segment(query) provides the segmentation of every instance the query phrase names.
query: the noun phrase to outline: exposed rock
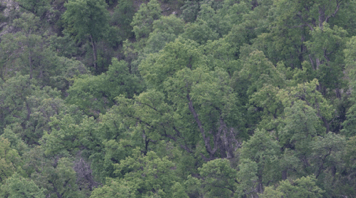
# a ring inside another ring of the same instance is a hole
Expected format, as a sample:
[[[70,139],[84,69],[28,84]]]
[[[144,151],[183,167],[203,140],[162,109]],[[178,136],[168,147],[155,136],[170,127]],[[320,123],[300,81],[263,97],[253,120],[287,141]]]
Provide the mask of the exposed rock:
[[[1,14],[5,17],[7,18],[11,17],[12,13],[19,11],[19,5],[16,1],[12,0],[0,0],[0,7],[4,8]],[[0,23],[0,39],[4,34],[8,33],[11,33],[13,29],[13,27],[8,25],[8,22],[2,22],[4,23]]]
[[[9,17],[11,12],[15,10],[19,10],[19,6],[18,3],[13,0],[0,0],[0,6],[5,7],[4,12],[3,10],[3,14],[5,17]]]

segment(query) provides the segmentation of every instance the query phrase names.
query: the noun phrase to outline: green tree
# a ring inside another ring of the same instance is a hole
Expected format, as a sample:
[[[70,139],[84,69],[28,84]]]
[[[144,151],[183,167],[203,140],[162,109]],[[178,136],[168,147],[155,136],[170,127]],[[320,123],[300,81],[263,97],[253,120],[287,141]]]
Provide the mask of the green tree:
[[[178,18],[174,15],[169,15],[171,16],[163,16],[159,19],[154,21],[153,24],[153,30],[150,34],[148,38],[146,46],[144,50],[144,53],[155,53],[162,49],[163,49],[166,44],[166,43],[173,42],[184,30],[184,21]]]
[[[136,197],[131,187],[124,181],[117,181],[113,179],[110,179],[108,178],[105,185],[99,188],[94,189],[94,191],[92,192],[90,197],[93,198],[134,198]]]
[[[198,1],[192,0],[194,1],[189,0],[187,1],[185,1],[183,6],[181,7],[182,13],[182,18],[183,18],[185,22],[192,22],[196,20],[199,10],[200,6]]]
[[[238,62],[240,66],[233,74],[232,79],[232,86],[235,92],[239,93],[239,99],[243,105],[245,105],[244,115],[247,125],[251,127],[250,131],[252,132],[255,128],[254,128],[259,122],[261,127],[265,127],[272,130],[274,126],[266,126],[271,125],[270,121],[277,117],[281,110],[276,108],[276,105],[280,106],[278,98],[273,94],[278,93],[278,87],[282,88],[287,84],[284,74],[280,71],[267,59],[262,51],[247,49],[243,56],[241,56]],[[268,119],[272,116],[272,119]]]
[[[114,195],[114,197],[122,197],[126,196],[131,197],[172,197],[174,190],[179,190],[175,184],[179,181],[174,172],[175,164],[168,160],[167,157],[161,158],[157,156],[157,154],[151,151],[144,155],[137,149],[135,149],[132,157],[127,157],[126,159],[115,165],[116,171],[120,176],[117,180],[107,181],[107,185],[101,188],[95,189],[91,197],[109,197],[110,195]],[[109,189],[114,189],[115,195],[111,191]]]
[[[330,131],[330,126],[329,122],[333,117],[334,108],[318,90],[317,92],[317,86],[319,85],[318,80],[315,79],[309,82],[300,84],[294,86],[288,87],[282,90],[280,90],[277,96],[281,101],[285,108],[290,108],[296,101],[300,100],[301,103],[303,103],[303,106],[308,106],[312,108],[318,118],[318,122],[326,129],[326,132]],[[323,129],[320,128],[319,131],[321,132]]]
[[[133,31],[137,40],[144,39],[142,38],[147,38],[152,31],[153,26],[153,22],[161,17],[161,12],[160,3],[156,0],[151,0],[146,4],[142,3],[139,9],[135,14],[132,21],[131,26],[133,27]]]
[[[185,31],[182,35],[183,38],[193,40],[197,42],[197,43],[201,45],[206,43],[209,40],[213,40],[211,41],[218,39],[218,34],[215,30],[210,28],[206,22],[200,19],[198,19],[193,23],[186,24]]]
[[[18,136],[20,135],[16,133],[19,131],[22,131],[22,127],[17,125],[9,125],[11,126],[6,126],[8,127],[4,129],[4,132],[0,137],[1,138],[7,139],[10,143],[11,148],[12,148],[18,151],[19,155],[22,156],[28,149],[28,145]]]
[[[120,114],[125,117],[125,120],[130,120],[131,124],[141,135],[155,141],[162,137],[172,140],[185,150],[191,153],[198,141],[206,150],[202,152],[209,155],[207,160],[212,159],[220,155],[231,159],[234,155],[234,151],[239,144],[237,140],[237,133],[234,128],[239,122],[238,100],[232,89],[228,84],[229,80],[228,75],[222,68],[215,68],[215,71],[210,71],[206,64],[205,56],[195,47],[196,43],[179,39],[174,42],[167,44],[163,50],[156,54],[152,54],[140,65],[141,73],[150,88],[147,92],[142,93],[134,100],[130,100],[120,97],[118,102],[120,110]]]
[[[343,156],[342,155],[343,161],[344,163],[345,161],[345,169],[344,169],[346,174],[341,174],[339,178],[338,176],[337,182],[338,180],[338,187],[334,190],[337,190],[339,194],[341,194],[347,196],[354,196],[356,192],[355,191],[355,187],[356,183],[354,182],[356,170],[356,157],[355,159],[356,153],[356,136],[353,136],[348,139],[345,146],[345,152]]]
[[[312,166],[312,170],[314,175],[317,180],[317,185],[325,191],[325,194],[335,196],[340,193],[338,189],[340,184],[333,182],[338,180],[339,177],[345,169],[345,162],[341,159],[345,154],[345,147],[347,144],[345,137],[330,132],[322,137],[317,137],[312,143],[312,152],[309,158],[309,162]]]
[[[264,185],[265,185],[270,181],[277,180],[280,178],[275,178],[278,171],[279,146],[276,140],[273,140],[269,134],[264,130],[256,129],[254,135],[247,141],[243,143],[240,152],[240,158],[244,160],[243,163],[252,164],[252,168],[254,166],[253,163],[256,163],[257,167],[256,173],[257,180],[254,185],[255,189],[252,190],[258,193],[262,193],[264,189]],[[242,189],[244,194],[252,193],[250,189]],[[243,166],[247,165],[240,165],[242,166],[240,171],[250,170]],[[243,175],[242,172],[237,175]],[[248,182],[248,180],[241,182]]]
[[[198,187],[202,188],[204,197],[233,197],[235,193],[237,184],[236,179],[237,175],[237,171],[230,166],[230,162],[226,159],[216,159],[205,163],[202,167],[198,169],[201,177],[201,186]]]
[[[1,192],[0,191],[0,196],[10,198],[45,198],[45,196],[43,190],[38,187],[33,181],[23,177],[16,173],[11,177],[7,179],[4,185],[0,186]]]
[[[342,28],[335,25],[332,29],[328,23],[323,23],[322,26],[315,28],[311,33],[311,37],[309,41],[305,42],[306,46],[310,52],[311,64],[314,70],[316,70],[317,75],[317,79],[319,79],[319,84],[318,89],[321,93],[326,94],[326,88],[333,89],[337,89],[338,98],[340,95],[339,89],[343,87],[343,80],[342,80],[344,64],[343,52],[347,39],[347,32]],[[312,56],[314,60],[316,61],[312,60]]]
[[[237,183],[238,181],[237,190],[237,195],[240,196],[255,196],[257,193],[258,178],[257,174],[258,169],[258,165],[256,162],[249,159],[242,159],[239,164],[238,168],[239,170],[237,174]]]
[[[79,107],[88,115],[98,117],[100,113],[105,113],[108,108],[115,104],[115,98],[121,94],[131,99],[135,94],[138,94],[142,91],[143,87],[140,83],[139,78],[129,72],[128,64],[124,61],[119,61],[115,58],[112,58],[112,63],[109,67],[108,71],[97,76],[88,75],[84,75],[79,77],[75,79],[73,85],[69,89],[67,93],[69,94],[66,100],[68,103],[77,105]]]
[[[135,12],[133,2],[129,0],[119,0],[117,5],[114,10],[114,12],[111,18],[111,24],[116,25],[118,25],[120,29],[119,33],[122,41],[127,39],[133,37],[131,22],[132,22]]]
[[[99,150],[103,147],[97,131],[97,123],[95,123],[93,117],[89,117],[83,116],[79,121],[73,116],[69,114],[62,115],[57,118],[53,117],[50,125],[52,129],[51,133],[45,133],[41,141],[45,154],[51,156],[55,156],[62,153],[74,155],[80,151],[85,152],[87,158],[91,153]]]
[[[138,70],[138,66],[141,62],[144,57],[146,56],[144,50],[148,51],[148,53],[151,53],[150,48],[152,47],[157,48],[156,46],[151,46],[145,49],[146,44],[149,36],[153,30],[153,23],[157,20],[161,18],[161,13],[162,13],[161,9],[160,4],[157,0],[152,0],[147,3],[148,4],[142,3],[139,9],[134,15],[131,23],[132,31],[134,34],[137,42],[132,42],[128,39],[124,42],[123,46],[124,50],[125,58],[128,61],[130,69],[129,69],[131,73],[139,74]],[[153,45],[157,42],[157,38],[162,38],[156,36],[152,38],[156,40],[151,39],[150,43],[154,42]],[[162,47],[161,44],[165,42],[159,41],[158,48]],[[165,34],[164,37],[171,36]],[[166,40],[166,37],[161,40]]]
[[[30,79],[34,78],[41,87],[48,86],[59,89],[63,91],[69,87],[69,79],[79,74],[87,73],[86,68],[78,61],[71,60],[64,57],[59,57],[54,51],[53,45],[51,43],[55,36],[43,35],[43,30],[42,30],[39,18],[32,14],[27,13],[23,13],[20,18],[14,20],[13,25],[21,31],[19,31],[13,34],[5,34],[2,38],[0,45],[0,63],[1,72],[0,76],[4,82],[5,81],[12,77],[16,76],[17,74],[28,75]]]
[[[19,6],[23,8],[27,11],[29,11],[36,15],[36,16],[40,17],[44,17],[45,13],[49,11],[51,7],[50,6],[51,0],[39,0],[41,1],[33,0],[19,0]]]
[[[66,108],[63,100],[59,98],[61,94],[56,90],[54,90],[49,87],[43,87],[42,89],[36,85],[36,81],[33,79],[29,79],[29,76],[24,76],[18,75],[9,79],[5,83],[1,83],[0,94],[1,102],[3,109],[1,112],[1,125],[5,128],[12,125],[16,126],[20,126],[23,130],[17,130],[19,137],[28,144],[38,144],[38,140],[42,137],[44,131],[51,130],[48,124],[50,121],[50,117],[57,115]]]
[[[22,30],[14,34],[6,34],[0,45],[4,53],[1,53],[2,71],[2,76],[1,76],[3,80],[7,79],[6,73],[10,77],[19,72],[25,74],[29,74],[30,78],[36,77],[41,74],[43,78],[49,77],[46,74],[48,71],[45,66],[50,62],[53,57],[50,50],[49,51],[42,49],[46,47],[43,37],[39,35],[40,31],[39,26],[39,18],[32,14],[23,13],[20,18],[14,20],[14,26]]]
[[[107,9],[106,10],[107,4],[102,0],[71,0],[64,4],[67,9],[65,13],[62,16],[67,25],[66,30],[71,33],[75,35],[75,39],[79,41],[85,41],[89,40],[92,46],[94,70],[98,69],[97,68],[97,42],[104,38],[105,34],[109,29],[109,13]]]
[[[16,172],[22,173],[22,169],[21,168],[22,162],[21,158],[16,150],[10,147],[10,142],[2,137],[0,137],[0,183],[4,183],[7,178],[9,178]]]
[[[348,88],[350,89],[351,95],[350,99],[352,103],[351,102],[352,106],[347,110],[347,118],[343,124],[344,128],[342,131],[346,136],[351,137],[356,135],[355,127],[354,127],[356,122],[355,117],[356,119],[355,112],[356,105],[355,101],[356,97],[355,92],[356,84],[356,63],[355,65],[356,49],[355,47],[356,43],[356,37],[352,37],[348,43],[347,43],[345,51],[344,49],[345,57],[345,69],[348,80]]]
[[[261,197],[266,198],[280,198],[284,197],[288,198],[309,197],[307,198],[316,197],[323,197],[322,195],[324,191],[317,186],[316,183],[315,178],[309,176],[296,179],[292,181],[287,180],[281,181],[276,189],[272,187],[267,187],[265,191],[261,196]]]
[[[73,164],[71,159],[63,157],[58,156],[54,157],[49,157],[45,155],[42,148],[38,146],[39,147],[35,147],[27,152],[24,158],[24,169],[29,177],[37,186],[44,190],[44,194],[48,197],[54,198],[69,197],[73,198],[78,197],[83,197],[84,193],[78,188],[77,181],[77,174],[73,168]]]
[[[314,78],[318,79],[320,83],[317,89],[324,94],[329,94],[340,98],[340,90],[344,85],[340,77],[342,76],[343,60],[340,55],[344,48],[347,37],[348,25],[340,26],[333,22],[338,21],[349,21],[348,17],[341,13],[352,8],[353,3],[349,1],[341,1],[337,0],[333,1],[315,0],[317,1],[299,2],[279,1],[274,3],[274,6],[269,13],[269,25],[268,32],[259,35],[253,45],[260,50],[264,51],[266,55],[274,64],[283,61],[287,67],[300,69],[308,63],[312,67]]]

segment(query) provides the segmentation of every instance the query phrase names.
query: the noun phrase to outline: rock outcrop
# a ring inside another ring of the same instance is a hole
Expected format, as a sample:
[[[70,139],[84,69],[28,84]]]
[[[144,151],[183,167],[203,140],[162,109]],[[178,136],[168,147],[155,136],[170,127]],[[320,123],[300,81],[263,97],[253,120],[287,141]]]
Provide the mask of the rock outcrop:
[[[2,12],[0,13],[5,19],[10,17],[16,12],[19,10],[19,6],[17,2],[13,0],[0,0],[0,10],[2,10]],[[12,27],[8,25],[8,20],[4,20],[6,21],[0,21],[0,37],[5,34],[11,32],[12,28]]]

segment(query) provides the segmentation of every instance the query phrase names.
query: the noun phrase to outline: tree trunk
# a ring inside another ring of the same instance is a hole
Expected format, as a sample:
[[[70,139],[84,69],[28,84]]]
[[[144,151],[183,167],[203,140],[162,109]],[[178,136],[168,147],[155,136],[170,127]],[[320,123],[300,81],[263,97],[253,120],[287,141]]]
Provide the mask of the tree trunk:
[[[33,69],[32,62],[32,58],[31,49],[29,52],[29,58],[27,59],[29,59],[30,73],[30,79],[32,79],[33,75]]]
[[[287,179],[287,170],[288,169],[282,171],[282,179],[285,180]]]
[[[262,177],[259,177],[258,182],[257,188],[257,192],[260,194],[263,194],[264,190],[263,188]]]
[[[94,66],[95,71],[97,68],[97,50],[95,42],[91,35],[90,36],[91,41],[93,52]]]

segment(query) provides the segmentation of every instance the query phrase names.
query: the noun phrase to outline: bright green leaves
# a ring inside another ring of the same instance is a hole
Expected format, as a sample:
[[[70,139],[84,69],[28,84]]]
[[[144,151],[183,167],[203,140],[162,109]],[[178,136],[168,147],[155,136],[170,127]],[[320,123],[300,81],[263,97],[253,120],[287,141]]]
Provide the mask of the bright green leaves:
[[[281,111],[281,110],[276,107],[280,107],[280,103],[275,94],[279,92],[279,88],[283,88],[285,86],[286,82],[284,75],[265,57],[263,52],[255,50],[248,54],[246,53],[243,58],[240,58],[242,68],[234,72],[232,83],[235,91],[239,94],[239,98],[248,110],[244,112],[248,124],[252,127],[259,121],[263,127],[273,128],[275,126],[267,126],[271,120],[276,118]],[[264,119],[261,123],[259,119]],[[249,51],[252,49],[243,49]]]
[[[161,158],[155,153],[151,151],[144,155],[137,149],[135,149],[132,157],[128,157],[124,160],[121,160],[120,163],[115,165],[116,171],[117,174],[121,175],[120,179],[114,180],[108,180],[107,185],[101,188],[94,190],[92,197],[109,197],[111,194],[115,197],[160,197],[164,198],[172,197],[174,194],[186,197],[184,191],[182,193],[182,187],[178,183],[178,178],[175,174],[175,164],[168,160],[167,157]],[[113,189],[115,195],[110,191],[113,191],[108,189]]]
[[[205,44],[208,40],[214,40],[218,39],[218,33],[217,33],[212,29],[209,27],[208,23],[202,20],[198,19],[196,22],[187,24],[186,27],[184,34],[182,36],[183,38],[193,40],[200,44],[201,45]]]
[[[279,86],[283,84],[284,82],[283,75],[277,71],[276,67],[264,56],[263,52],[259,51],[253,51],[249,56],[245,62],[243,67],[239,74],[240,78],[241,78],[248,81],[250,85],[248,87],[247,94],[250,95],[255,92],[262,88],[265,84],[269,84],[275,86]]]
[[[343,52],[339,49],[343,49],[345,44],[346,44],[346,37],[348,33],[342,28],[334,25],[332,29],[329,24],[325,23],[324,23],[322,28],[317,28],[313,31],[311,33],[311,38],[310,40],[306,42],[306,45],[311,52],[318,58],[319,58],[319,61],[326,62],[326,61],[337,60],[341,61],[344,59],[339,54],[335,54],[335,52],[341,53]],[[318,65],[315,66],[318,67]]]
[[[356,65],[355,61],[356,53],[356,46],[355,48],[356,42],[356,37],[352,37],[348,43],[347,41],[346,48],[344,51],[345,55],[345,68],[347,72],[347,75],[349,79],[349,86],[353,89],[355,88],[356,76]],[[352,93],[354,93],[353,91]]]
[[[150,56],[142,63],[140,67],[142,75],[148,84],[148,88],[153,88],[164,93],[172,108],[180,117],[186,121],[181,123],[184,127],[181,133],[185,134],[192,130],[194,125],[204,139],[204,143],[211,158],[215,155],[219,145],[210,148],[210,138],[214,138],[217,142],[221,133],[227,133],[227,130],[232,130],[234,133],[225,134],[224,139],[225,145],[221,148],[223,153],[227,152],[228,157],[233,156],[233,147],[237,146],[236,136],[236,131],[231,127],[239,124],[238,119],[240,118],[238,110],[238,101],[237,96],[229,85],[229,76],[227,72],[219,68],[215,68],[215,71],[210,71],[206,64],[205,56],[201,54],[200,50],[195,47],[196,43],[190,43],[189,41],[183,42],[179,39],[172,43],[167,44],[164,50]],[[211,137],[204,132],[206,131],[214,131]],[[185,116],[189,112],[194,116]],[[192,127],[190,123],[194,123]]]
[[[146,153],[154,147],[162,137],[179,141],[180,138],[184,138],[179,130],[175,131],[174,128],[179,128],[179,122],[177,122],[175,117],[180,115],[175,115],[171,107],[166,104],[164,100],[165,98],[163,94],[154,90],[148,90],[147,92],[143,92],[133,100],[126,99],[122,97],[117,97],[118,106],[114,108],[115,112],[121,115],[122,122],[122,126],[132,127],[131,129],[126,131],[131,133],[124,133],[123,139],[120,140],[120,144],[129,144],[132,148],[140,147],[142,152]]]
[[[279,145],[278,147],[277,141],[273,140],[272,139],[270,135],[264,130],[261,130],[257,129],[251,139],[243,143],[242,149],[240,150],[242,159],[249,159],[258,163],[259,167],[260,168],[264,169],[264,166],[268,164],[269,163],[273,162],[274,156],[278,155]]]
[[[304,72],[303,75],[299,74],[299,77],[295,76],[296,80],[300,82],[301,78],[309,78],[308,81],[316,77],[319,82],[318,90],[324,95],[336,96],[340,98],[340,90],[345,86],[342,78],[343,74],[344,62],[342,56],[342,52],[345,47],[348,33],[345,29],[348,29],[348,25],[341,25],[335,24],[335,21],[344,21],[347,17],[341,13],[349,9],[348,5],[349,1],[325,1],[323,0],[294,2],[284,1],[275,1],[269,13],[270,17],[269,29],[267,33],[260,34],[253,44],[258,50],[263,50],[268,58],[275,64],[283,61],[287,67],[293,68],[297,68],[310,71]]]
[[[24,168],[30,179],[35,182],[37,186],[44,190],[45,196],[62,197],[79,198],[83,197],[77,185],[76,180],[77,182],[76,172],[73,167],[72,159],[63,157],[62,158],[58,157],[54,158],[44,155],[43,149],[40,147],[35,147],[26,153],[26,155],[24,158],[25,163]],[[81,171],[79,174],[83,174]]]
[[[237,174],[237,180],[238,184],[237,189],[238,195],[241,196],[256,195],[256,187],[259,185],[258,180],[259,178],[257,177],[258,165],[255,161],[251,161],[250,159],[242,159],[240,162],[239,167],[238,165],[239,170]]]
[[[296,179],[292,181],[286,180],[280,182],[277,188],[269,187],[266,188],[264,193],[260,195],[263,198],[277,198],[286,197],[290,198],[309,197],[323,197],[322,194],[324,191],[317,186],[316,183],[316,179],[312,177],[309,176]]]
[[[312,138],[317,135],[317,131],[318,125],[318,118],[314,109],[310,106],[306,106],[300,101],[296,101],[292,107],[285,108],[285,114],[286,118],[284,119],[285,125],[281,132],[278,135],[282,143],[287,145],[290,144],[294,145],[297,144],[297,149],[302,149],[300,148],[309,149],[308,145]]]
[[[135,14],[132,21],[131,26],[133,27],[133,31],[137,40],[144,38],[147,38],[148,36],[152,31],[153,24],[154,20],[156,20],[160,18],[161,14],[161,10],[159,2],[156,0],[151,0],[146,4],[141,4],[140,9]]]
[[[331,118],[332,120],[333,107],[322,95],[319,91],[316,90],[319,82],[315,79],[308,83],[299,84],[296,86],[284,89],[279,92],[278,96],[282,102],[284,107],[291,107],[296,101],[301,100],[304,106],[306,105],[311,107],[315,109],[315,113],[319,118],[319,120],[323,122],[323,124],[327,131],[329,131],[329,123]]]
[[[108,96],[109,100],[113,100],[113,98],[122,94],[129,98],[132,98],[135,94],[139,94],[143,89],[144,87],[141,83],[139,78],[137,77],[130,71],[127,63],[123,61],[118,61],[115,57],[112,61],[112,63],[109,67],[108,71],[106,73],[106,79],[105,86],[107,86],[108,91]]]
[[[133,157],[129,157],[122,161],[116,166],[117,172],[122,174],[124,178],[132,188],[136,190],[135,195],[140,195],[137,193],[149,195],[157,194],[163,197],[170,197],[170,190],[173,185],[177,179],[174,174],[174,169],[175,165],[166,158],[160,158],[153,152],[148,152],[146,156],[143,156],[139,150],[135,150]]]
[[[318,89],[325,92],[325,88],[333,89],[343,87],[342,84],[343,84],[341,79],[343,75],[342,71],[343,71],[344,60],[342,51],[345,47],[347,32],[342,28],[335,25],[333,28],[330,28],[330,24],[324,23],[322,27],[318,28],[311,32],[311,39],[305,43],[308,49],[311,53],[309,56],[313,69],[317,71],[317,77],[322,86],[325,86]]]
[[[10,24],[10,17],[5,31],[17,31],[13,34],[1,34],[0,53],[0,122],[2,129],[0,139],[1,196],[25,197],[128,197],[137,198],[160,197],[329,197],[341,196],[355,197],[355,137],[354,103],[356,42],[353,34],[355,2],[334,0],[291,1],[283,0],[262,0],[186,1],[180,11],[175,10],[182,2],[165,1],[91,0],[47,1],[19,0],[20,4],[36,15],[24,13]],[[84,64],[93,64],[95,68],[93,75],[89,74]],[[338,134],[343,128],[338,122],[345,120],[348,111],[343,132],[347,137]],[[63,20],[57,22],[61,11]],[[349,90],[343,85],[349,81]]]
[[[268,181],[275,180],[275,172],[278,171],[278,164],[279,146],[277,141],[272,139],[272,138],[265,130],[261,130],[257,129],[251,139],[243,143],[240,152],[241,159],[246,161],[242,161],[242,165],[240,165],[243,171],[250,170],[243,164],[248,163],[246,164],[252,163],[251,169],[254,165],[253,163],[256,163],[257,169],[255,173],[257,178],[257,184],[255,184],[255,188],[259,193],[263,192],[263,187]],[[239,173],[239,175],[245,175],[243,173]],[[244,190],[248,192],[247,189],[241,188]],[[244,180],[240,182],[245,182]]]
[[[23,177],[16,173],[13,176],[7,179],[4,185],[0,186],[0,195],[1,197],[14,198],[45,198],[44,191],[43,193],[44,190],[39,188],[33,181]]]
[[[110,99],[107,95],[111,94],[103,92],[103,90],[109,88],[115,88],[113,87],[109,87],[105,85],[106,79],[105,80],[106,75],[105,74],[97,76],[85,75],[81,76],[75,80],[73,84],[68,91],[69,95],[66,99],[69,104],[74,104],[84,110],[87,115],[95,116],[97,117],[100,113],[105,111],[107,107],[113,104],[112,95]]]
[[[18,172],[21,173],[21,165],[22,165],[20,156],[16,150],[10,147],[10,142],[2,137],[0,137],[0,183],[4,183],[5,180],[10,177],[14,172]]]
[[[279,93],[280,89],[271,85],[267,84],[269,85],[264,85],[259,91],[250,96],[249,102],[255,106],[260,108],[259,112],[261,117],[261,121],[259,123],[259,127],[263,127],[267,130],[271,130],[275,128],[278,124],[278,119],[275,118],[278,118],[282,113],[283,115],[284,109],[282,103],[280,99],[277,95]],[[250,111],[248,111],[252,114],[258,114],[257,109],[257,108],[250,107]]]
[[[344,51],[345,55],[346,73],[347,71],[348,84],[351,94],[350,100],[352,101],[352,106],[348,109],[347,114],[347,119],[343,124],[344,126],[343,133],[349,137],[354,136],[356,135],[355,125],[356,123],[355,109],[356,107],[355,103],[356,99],[355,97],[356,79],[356,66],[355,62],[356,56],[356,37],[352,37],[348,43],[347,42],[346,48]]]
[[[3,107],[1,125],[5,128],[12,125],[15,126],[20,126],[23,130],[17,131],[19,136],[27,143],[32,144],[38,142],[44,131],[49,130],[48,122],[50,121],[50,117],[56,115],[65,108],[63,100],[59,98],[60,94],[59,92],[48,87],[40,88],[34,84],[37,82],[33,79],[29,79],[29,76],[22,76],[18,75],[15,77],[11,78],[4,83],[1,83],[0,93],[1,103]]]
[[[312,154],[310,162],[313,164],[314,170],[314,174],[318,179],[322,179],[325,183],[328,178],[327,174],[334,174],[332,173],[335,169],[342,170],[343,163],[341,159],[345,150],[346,141],[344,137],[333,133],[329,133],[323,136],[316,137],[311,145],[312,150]],[[327,190],[330,186],[325,186]],[[333,181],[328,181],[331,183]]]
[[[153,24],[153,30],[150,34],[145,47],[144,52],[145,53],[149,54],[150,53],[155,53],[162,49],[163,49],[166,44],[167,43],[172,42],[176,39],[178,35],[182,33],[184,29],[184,22],[183,20],[178,18],[174,15],[169,15],[171,16],[163,16],[159,19],[154,21]]]
[[[117,181],[113,179],[108,179],[106,182],[107,185],[105,185],[99,188],[97,188],[93,191],[92,192],[90,198],[135,198],[135,196],[132,191],[131,187],[126,183],[128,182],[118,181]]]
[[[128,66],[125,61],[119,61],[114,58],[107,72],[97,76],[85,75],[75,79],[74,83],[68,91],[69,97],[66,99],[68,103],[77,105],[79,107],[88,115],[98,117],[100,113],[103,113],[115,103],[114,98],[122,94],[127,97],[132,98],[136,94],[140,93],[143,87],[139,84],[139,80],[134,74],[130,74]]]
[[[225,39],[220,39],[218,40],[212,41],[208,41],[206,45],[204,47],[204,55],[206,56],[208,67],[212,69],[218,68],[222,69],[228,73],[230,77],[233,76],[234,72],[239,70],[240,69],[240,63],[237,59],[235,55],[235,52],[233,48],[233,45],[230,43]]]
[[[28,145],[19,138],[18,136],[22,134],[16,134],[16,132],[21,131],[23,131],[22,130],[21,126],[16,125],[12,125],[12,127],[8,127],[4,129],[4,132],[0,137],[1,138],[7,139],[10,143],[11,148],[16,149],[20,156],[22,156],[28,149]]]
[[[183,39],[176,40],[178,41],[167,44],[163,51],[157,54],[153,54],[147,57],[145,61],[141,63],[140,68],[140,73],[149,84],[149,86],[153,86],[156,88],[162,89],[162,84],[167,78],[171,77],[178,71],[184,68],[194,69],[200,67],[204,67],[205,63],[204,57],[201,53],[196,47],[195,43],[189,41],[183,41]]]
[[[324,22],[328,22],[331,19],[338,16],[338,12],[342,12],[340,8],[344,8],[339,6],[345,3],[344,2],[336,1],[326,1],[322,0],[310,1],[292,2],[283,0],[281,1],[275,2],[275,6],[272,10],[271,15],[273,12],[273,21],[270,26],[271,32],[267,34],[270,39],[268,47],[270,49],[268,54],[270,59],[284,59],[285,62],[292,67],[297,67],[305,60],[309,60],[311,54],[307,50],[303,42],[304,42],[310,39],[309,31],[312,33],[317,27],[323,30]],[[281,56],[280,56],[272,51],[279,51]]]
[[[45,134],[42,141],[43,147],[47,155],[55,155],[61,153],[68,153],[73,154],[79,151],[84,148],[87,151],[94,152],[101,148],[101,142],[96,131],[96,124],[94,121],[93,117],[85,118],[79,123],[70,115],[64,115],[62,119],[53,118],[50,124],[52,128],[52,132],[49,134]],[[86,153],[84,154],[90,155],[90,153]]]
[[[236,181],[237,171],[230,166],[230,162],[226,159],[217,159],[208,162],[202,166],[203,167],[198,170],[202,178],[201,181],[201,187],[203,191],[204,197],[210,197],[208,198],[219,197],[232,197],[236,190]]]

